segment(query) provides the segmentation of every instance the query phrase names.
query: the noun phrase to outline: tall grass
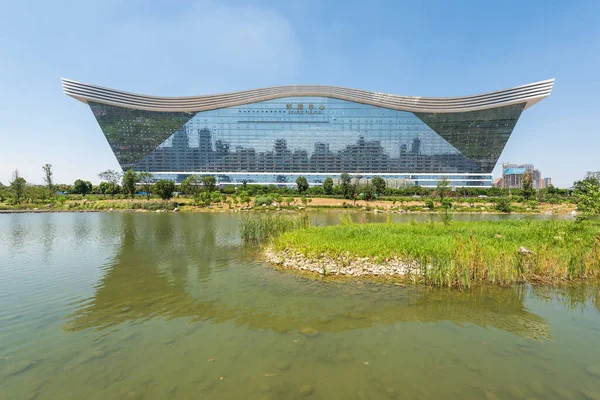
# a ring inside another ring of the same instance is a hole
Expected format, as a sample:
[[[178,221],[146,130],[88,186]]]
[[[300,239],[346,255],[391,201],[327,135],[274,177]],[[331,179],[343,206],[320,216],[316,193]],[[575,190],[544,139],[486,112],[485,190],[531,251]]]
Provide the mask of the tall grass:
[[[269,213],[248,213],[241,217],[240,230],[242,239],[246,242],[253,242],[262,244],[277,236],[279,236],[286,232],[310,227],[310,219],[307,213],[293,214]]]
[[[438,223],[384,224],[349,224],[288,232],[273,240],[273,247],[277,250],[290,249],[311,257],[318,257],[322,254],[332,258],[345,256],[374,258],[382,262],[391,257],[396,257],[409,261],[417,261],[420,266],[420,272],[411,277],[413,280],[433,285],[453,287],[466,287],[486,283],[505,285],[521,282],[553,283],[600,276],[600,223],[576,224],[570,221],[549,221],[515,220],[516,221],[454,222],[449,225]],[[528,251],[518,251],[522,246]]]

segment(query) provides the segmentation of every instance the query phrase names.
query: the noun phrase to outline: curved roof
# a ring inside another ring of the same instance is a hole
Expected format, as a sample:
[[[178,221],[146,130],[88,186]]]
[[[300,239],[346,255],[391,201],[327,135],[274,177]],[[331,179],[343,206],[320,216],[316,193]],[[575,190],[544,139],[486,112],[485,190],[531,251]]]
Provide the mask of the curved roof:
[[[550,95],[555,79],[547,80],[502,90],[470,96],[439,98],[433,97],[403,96],[340,87],[311,85],[279,86],[219,94],[187,97],[161,97],[136,94],[79,82],[61,78],[64,93],[86,103],[90,101],[128,108],[162,112],[172,111],[179,112],[199,112],[287,97],[305,97],[312,96],[333,98],[402,111],[445,113],[473,111],[515,104],[526,103],[525,109]]]

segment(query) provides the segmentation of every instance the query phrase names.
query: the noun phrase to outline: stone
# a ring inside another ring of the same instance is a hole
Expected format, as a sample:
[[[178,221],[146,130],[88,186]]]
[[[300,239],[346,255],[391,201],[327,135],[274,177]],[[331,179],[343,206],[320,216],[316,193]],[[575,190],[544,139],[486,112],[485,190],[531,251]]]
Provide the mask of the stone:
[[[301,329],[301,334],[302,332],[305,336],[312,337],[316,337],[319,335],[319,331],[313,328],[309,327],[304,327],[306,328]]]
[[[553,391],[557,396],[558,397],[563,400],[573,400],[573,396],[565,389],[559,388],[554,388]]]
[[[484,393],[485,398],[488,400],[498,400],[498,397],[492,392],[488,390],[487,389]]]
[[[584,397],[588,400],[600,400],[600,392],[595,392],[591,390],[587,389],[582,389],[581,392]]]
[[[585,370],[586,370],[586,373],[591,376],[596,378],[600,378],[600,366],[594,365],[588,365]]]
[[[198,387],[198,389],[200,392],[212,390],[213,389],[215,385],[214,381],[208,380],[210,381],[201,382]]]
[[[336,362],[340,362],[345,363],[354,361],[355,357],[351,354],[346,352],[342,352],[337,354],[336,354],[334,358]]]
[[[268,383],[265,382],[260,384],[259,389],[263,392],[267,393],[272,391],[273,390],[272,386]]]
[[[277,364],[277,369],[281,371],[286,371],[290,369],[291,365],[292,364],[288,361],[282,361]]]
[[[525,398],[524,394],[522,393],[520,389],[515,386],[508,386],[507,388],[507,392],[511,398],[518,400],[521,400]]]
[[[472,363],[466,363],[465,365],[466,369],[472,372],[480,373],[482,372],[481,368],[479,368],[476,364]]]
[[[519,253],[523,255],[535,254],[535,253],[528,249],[523,246],[521,246],[518,250]]]
[[[15,376],[24,372],[28,371],[36,366],[36,361],[23,361],[21,362],[17,362],[9,364],[3,371],[5,376],[8,377]]]
[[[537,395],[542,395],[544,394],[544,390],[542,386],[539,382],[534,382],[530,383],[529,387],[532,392]]]
[[[302,397],[307,397],[311,395],[314,391],[314,389],[312,385],[308,384],[303,384],[305,385],[302,385],[299,391],[299,395]]]

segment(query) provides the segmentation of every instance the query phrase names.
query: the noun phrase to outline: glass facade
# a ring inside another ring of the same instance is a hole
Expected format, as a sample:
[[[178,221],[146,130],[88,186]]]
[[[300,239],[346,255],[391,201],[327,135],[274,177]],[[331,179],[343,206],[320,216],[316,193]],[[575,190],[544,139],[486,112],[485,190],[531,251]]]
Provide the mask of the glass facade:
[[[91,102],[89,104],[122,168],[153,172],[157,178],[168,178],[180,181],[190,174],[215,175],[219,183],[293,184],[297,176],[304,175],[312,184],[319,184],[328,176],[336,179],[343,171],[366,179],[377,176],[385,178],[391,186],[416,185],[433,187],[440,178],[447,177],[453,186],[492,186],[491,173],[523,109],[524,104],[460,113],[412,113],[324,97],[289,97],[197,113],[144,111]]]

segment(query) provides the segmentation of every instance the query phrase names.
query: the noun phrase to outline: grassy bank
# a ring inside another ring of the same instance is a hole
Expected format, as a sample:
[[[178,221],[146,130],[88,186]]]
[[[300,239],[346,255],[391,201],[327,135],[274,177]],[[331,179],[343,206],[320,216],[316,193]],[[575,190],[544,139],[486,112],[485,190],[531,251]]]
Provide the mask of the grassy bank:
[[[391,224],[344,224],[339,226],[317,227],[287,232],[273,239],[271,251],[285,253],[287,258],[294,254],[310,262],[321,263],[326,260],[334,265],[357,265],[357,260],[374,265],[381,265],[385,273],[386,263],[402,260],[409,265],[419,265],[418,270],[406,269],[404,275],[412,280],[440,286],[463,287],[484,283],[505,285],[520,282],[556,283],[562,281],[595,277],[600,275],[600,223],[577,224],[569,221],[548,221],[517,220],[513,221],[454,222],[447,226],[437,223]]]

